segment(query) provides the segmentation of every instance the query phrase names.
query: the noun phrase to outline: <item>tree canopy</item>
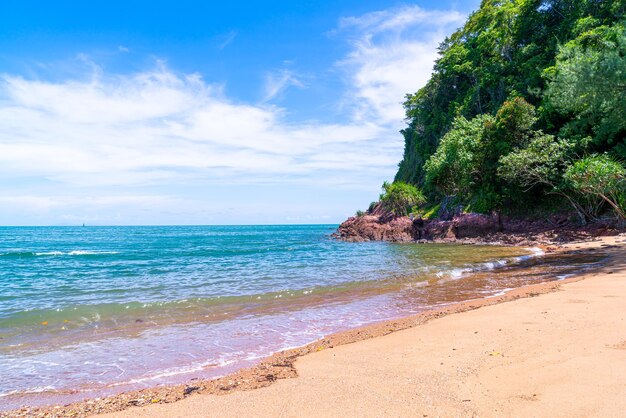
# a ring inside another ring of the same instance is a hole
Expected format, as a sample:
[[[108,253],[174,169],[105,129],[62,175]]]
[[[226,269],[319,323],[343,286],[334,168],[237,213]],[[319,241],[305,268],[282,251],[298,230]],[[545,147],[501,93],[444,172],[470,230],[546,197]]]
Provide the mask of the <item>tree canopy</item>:
[[[470,16],[464,26],[442,42],[432,76],[425,86],[418,91],[407,95],[404,104],[408,123],[403,131],[405,150],[394,181],[411,184],[426,192],[426,198],[433,204],[451,196],[478,211],[504,210],[513,211],[523,202],[527,205],[541,206],[558,195],[584,218],[590,217],[583,202],[596,192],[574,181],[584,162],[590,171],[597,169],[598,155],[605,156],[619,166],[626,160],[626,3],[622,0],[483,0],[479,9]],[[623,189],[618,189],[614,198],[605,201],[607,210],[623,211]]]

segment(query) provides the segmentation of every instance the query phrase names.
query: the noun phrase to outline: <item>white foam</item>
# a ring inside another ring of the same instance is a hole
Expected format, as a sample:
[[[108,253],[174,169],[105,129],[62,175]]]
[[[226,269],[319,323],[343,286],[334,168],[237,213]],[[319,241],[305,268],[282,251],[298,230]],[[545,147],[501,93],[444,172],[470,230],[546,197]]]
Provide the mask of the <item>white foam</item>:
[[[546,253],[539,248],[536,247],[524,248],[532,253],[530,254],[516,257],[509,259],[501,259],[480,264],[476,267],[460,268],[454,269],[447,271],[441,271],[435,274],[440,278],[445,282],[451,280],[457,280],[463,277],[467,273],[488,270],[492,270],[506,265],[511,262],[519,262],[544,255]]]
[[[79,250],[69,251],[68,255],[101,255],[114,254],[118,254],[118,252],[112,251],[97,251]]]
[[[541,249],[536,247],[529,247],[531,248],[526,248],[526,250],[531,251],[531,254],[526,255],[517,257],[514,259],[518,262],[524,261],[533,258],[541,256],[542,256],[546,253]]]
[[[57,251],[39,252],[33,253],[37,256],[54,256],[67,255],[71,256],[90,255],[104,255],[117,254],[120,252],[112,251],[101,251],[79,250],[74,250],[67,252]]]
[[[209,367],[223,367],[235,362],[235,360],[221,360],[217,362],[213,361],[208,361],[198,364],[185,367],[173,368],[151,375],[143,377],[128,380],[128,381],[113,383],[107,386],[113,387],[147,382],[164,378],[201,371]]]
[[[0,393],[0,398],[9,396],[13,395],[17,395],[36,394],[40,393],[57,391],[59,389],[53,386],[43,386],[41,387],[35,387],[31,389],[25,390],[15,390],[3,393]]]

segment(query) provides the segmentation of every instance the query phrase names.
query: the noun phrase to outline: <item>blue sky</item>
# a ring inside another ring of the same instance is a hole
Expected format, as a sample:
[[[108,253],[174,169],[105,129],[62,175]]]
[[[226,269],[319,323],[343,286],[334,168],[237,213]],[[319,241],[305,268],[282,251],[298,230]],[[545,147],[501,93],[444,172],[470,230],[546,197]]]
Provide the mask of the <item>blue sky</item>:
[[[469,12],[478,6],[479,0],[395,2],[367,1],[298,2],[283,1],[209,2],[183,1],[4,2],[0,7],[0,225],[151,224],[336,223],[376,199],[382,182],[392,178],[402,154],[403,96],[420,88],[429,77],[439,41],[462,24]]]

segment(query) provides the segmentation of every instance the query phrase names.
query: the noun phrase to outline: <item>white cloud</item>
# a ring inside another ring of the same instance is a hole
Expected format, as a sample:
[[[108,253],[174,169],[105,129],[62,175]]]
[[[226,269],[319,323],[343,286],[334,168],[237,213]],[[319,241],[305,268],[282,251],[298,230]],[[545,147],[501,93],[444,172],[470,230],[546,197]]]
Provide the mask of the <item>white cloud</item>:
[[[127,195],[93,196],[80,197],[72,196],[54,196],[32,195],[18,195],[14,196],[0,196],[0,204],[5,207],[29,208],[27,209],[34,212],[47,211],[53,208],[69,208],[73,207],[90,208],[97,208],[138,204],[151,205],[171,204],[176,203],[182,203],[169,197],[154,195]]]
[[[348,123],[341,125],[314,123],[289,124],[285,119],[284,110],[273,106],[240,104],[224,98],[219,86],[209,85],[196,75],[177,75],[161,64],[152,71],[124,76],[120,75],[106,76],[99,70],[87,81],[46,82],[6,75],[2,76],[0,86],[0,173],[6,177],[39,177],[74,186],[138,185],[183,179],[223,179],[247,181],[251,178],[269,179],[287,174],[305,174],[322,183],[334,175],[324,170],[331,166],[334,171],[384,170],[397,155],[373,154],[367,149],[376,144],[384,130],[378,125]],[[322,157],[330,150],[350,157],[350,164],[328,164]]]
[[[356,120],[375,120],[379,123],[401,126],[404,112],[401,104],[406,94],[416,91],[425,84],[431,75],[434,62],[437,57],[437,47],[444,37],[464,21],[465,15],[455,11],[429,11],[416,6],[409,6],[399,9],[373,12],[357,17],[350,17],[342,19],[337,33],[347,33],[351,40],[352,50],[349,54],[339,65],[345,70],[354,89],[347,95],[346,104],[354,108]]]
[[[287,88],[292,87],[305,88],[304,84],[293,71],[287,69],[283,69],[278,71],[266,74],[264,90],[265,90],[263,102],[267,102],[281,95]]]

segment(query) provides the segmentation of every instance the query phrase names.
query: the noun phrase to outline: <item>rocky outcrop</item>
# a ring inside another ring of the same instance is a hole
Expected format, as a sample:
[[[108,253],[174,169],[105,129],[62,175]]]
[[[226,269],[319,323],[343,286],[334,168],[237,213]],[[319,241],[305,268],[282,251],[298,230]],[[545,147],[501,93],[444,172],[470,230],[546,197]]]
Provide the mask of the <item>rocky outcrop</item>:
[[[337,239],[352,242],[374,241],[378,240],[396,242],[428,241],[447,242],[457,241],[470,242],[484,242],[520,245],[563,242],[590,236],[610,235],[620,231],[610,224],[597,223],[583,227],[572,222],[565,216],[555,216],[549,219],[530,221],[532,220],[514,219],[501,217],[497,214],[487,215],[472,213],[455,214],[450,220],[433,220],[411,219],[407,217],[396,217],[379,212],[358,217],[352,217],[342,223],[333,235]]]
[[[374,241],[408,242],[414,240],[413,222],[407,217],[397,217],[389,219],[383,216],[377,215],[366,215],[350,218],[340,225],[334,236],[340,239],[351,242]]]
[[[367,215],[350,218],[340,225],[334,236],[343,240],[353,242],[380,240],[395,242],[405,242],[421,240],[454,240],[460,238],[466,238],[479,237],[489,233],[498,232],[501,228],[498,217],[475,214],[466,214],[458,215],[447,221],[433,220],[411,219],[407,217],[392,217],[384,215]]]

